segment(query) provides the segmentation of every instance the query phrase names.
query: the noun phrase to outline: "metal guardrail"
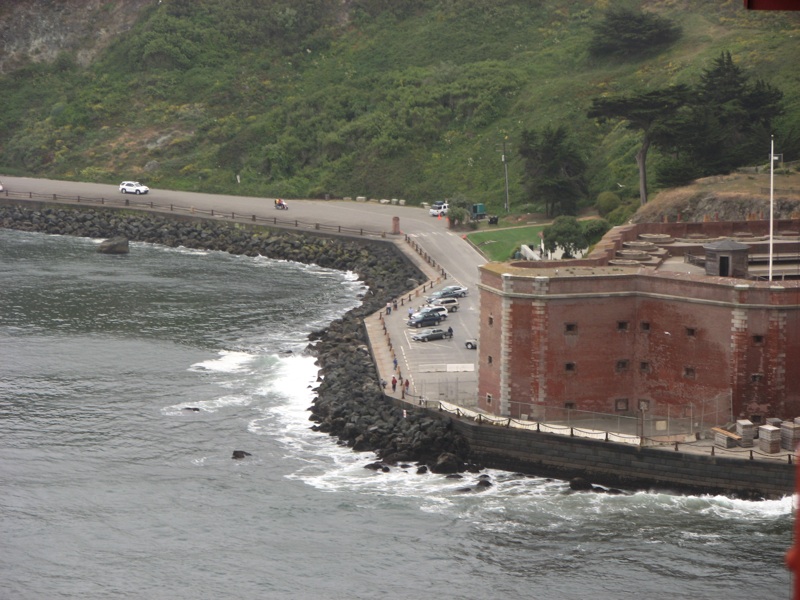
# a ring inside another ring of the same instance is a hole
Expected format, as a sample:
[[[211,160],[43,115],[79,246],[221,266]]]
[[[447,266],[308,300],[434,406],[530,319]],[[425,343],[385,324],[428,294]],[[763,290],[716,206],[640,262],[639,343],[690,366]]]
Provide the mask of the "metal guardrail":
[[[208,217],[242,222],[247,221],[258,224],[287,228],[310,230],[362,237],[366,236],[386,238],[389,234],[385,231],[375,231],[362,228],[350,228],[339,225],[330,225],[319,223],[273,217],[268,217],[255,214],[245,214],[215,209],[205,210],[173,204],[159,204],[155,202],[138,200],[139,196],[134,199],[129,196],[119,199],[111,199],[103,197],[71,196],[56,194],[43,194],[32,192],[13,192],[6,190],[1,193],[7,198],[64,204],[75,204],[91,206],[106,206],[120,208],[129,208],[172,213],[176,212],[199,217]]]
[[[679,442],[675,441],[667,442],[652,438],[593,429],[583,429],[575,426],[550,424],[537,421],[522,421],[506,417],[498,417],[466,409],[459,406],[439,401],[428,401],[420,398],[419,405],[429,409],[436,410],[454,415],[456,418],[469,420],[479,424],[483,423],[494,426],[518,428],[533,432],[539,432],[586,438],[601,441],[612,442],[651,447],[671,447],[675,452],[679,451],[681,446],[691,448],[699,448],[704,451],[706,447],[701,447],[699,443],[688,441]],[[768,454],[749,447],[746,458],[750,460],[768,460],[793,464],[793,455],[789,453],[785,455],[779,454]],[[727,454],[735,458],[743,459],[742,448],[735,450],[730,450],[712,445],[707,448],[710,455]]]

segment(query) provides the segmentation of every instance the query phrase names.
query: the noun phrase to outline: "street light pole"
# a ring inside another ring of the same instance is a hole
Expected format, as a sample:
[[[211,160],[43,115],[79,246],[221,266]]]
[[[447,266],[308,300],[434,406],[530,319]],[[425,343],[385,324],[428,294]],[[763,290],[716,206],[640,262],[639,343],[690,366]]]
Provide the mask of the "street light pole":
[[[509,137],[505,135],[503,143],[503,149],[502,160],[504,168],[505,186],[505,210],[507,214],[510,210],[509,205],[509,194],[508,173],[508,169],[506,157],[506,141]]]
[[[770,211],[769,234],[769,260],[768,279],[771,283],[773,272],[773,240],[774,202],[774,193],[773,189],[774,183],[774,164],[775,160],[774,147],[774,136],[771,136],[770,163]]]

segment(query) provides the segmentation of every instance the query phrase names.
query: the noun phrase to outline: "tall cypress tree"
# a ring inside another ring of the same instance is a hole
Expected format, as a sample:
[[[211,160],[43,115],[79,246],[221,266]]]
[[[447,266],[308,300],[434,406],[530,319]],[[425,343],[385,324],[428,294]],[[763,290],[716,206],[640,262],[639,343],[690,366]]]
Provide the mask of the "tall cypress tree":
[[[587,116],[602,122],[609,120],[621,120],[626,122],[629,129],[642,131],[642,140],[640,148],[636,155],[636,160],[639,170],[640,201],[643,206],[647,201],[647,178],[646,165],[647,155],[655,135],[663,125],[675,116],[678,111],[690,98],[690,89],[685,84],[636,94],[595,98]]]
[[[562,125],[557,127],[546,127],[540,132],[526,130],[522,132],[519,154],[524,158],[524,180],[529,195],[535,200],[544,201],[546,214],[550,216],[576,214],[578,200],[586,194],[586,183],[584,177],[586,169],[586,164],[577,147],[569,138],[567,128]]]
[[[773,120],[784,113],[783,92],[760,79],[751,84],[744,70],[734,63],[730,52],[724,52],[703,72],[690,104],[662,126],[653,136],[653,143],[668,156],[658,173],[659,182],[668,185],[680,185],[698,177],[728,172],[762,158],[770,137]]]

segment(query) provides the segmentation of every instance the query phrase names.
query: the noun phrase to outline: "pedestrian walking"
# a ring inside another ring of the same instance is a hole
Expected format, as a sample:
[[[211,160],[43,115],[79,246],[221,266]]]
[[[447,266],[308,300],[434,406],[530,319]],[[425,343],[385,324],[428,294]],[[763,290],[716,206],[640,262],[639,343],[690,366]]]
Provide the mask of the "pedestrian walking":
[[[398,381],[396,377],[397,376],[393,376],[391,382],[392,387],[392,391],[395,392]]]
[[[453,336],[453,331],[452,327],[448,327],[448,335],[451,339]]]
[[[412,308],[411,305],[408,309],[408,317],[410,318],[413,316],[414,312],[413,306]]]
[[[398,303],[396,297],[393,301],[393,310],[395,310],[396,311],[398,307]]]
[[[398,361],[396,357],[393,360],[394,370],[396,371],[398,367]]]
[[[408,379],[406,379],[404,385],[405,393],[409,393],[409,389],[410,383]]]
[[[392,311],[392,307],[391,302],[387,302],[386,307],[386,315],[390,315]]]

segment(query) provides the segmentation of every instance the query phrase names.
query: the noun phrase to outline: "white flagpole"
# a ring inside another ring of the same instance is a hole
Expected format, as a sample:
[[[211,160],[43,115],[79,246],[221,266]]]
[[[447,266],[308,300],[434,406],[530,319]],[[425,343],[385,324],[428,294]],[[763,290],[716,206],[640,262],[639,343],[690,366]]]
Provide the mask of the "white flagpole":
[[[770,163],[770,212],[769,235],[769,271],[768,280],[772,282],[773,262],[773,216],[774,212],[773,205],[774,193],[773,189],[774,179],[774,136],[771,136]]]

